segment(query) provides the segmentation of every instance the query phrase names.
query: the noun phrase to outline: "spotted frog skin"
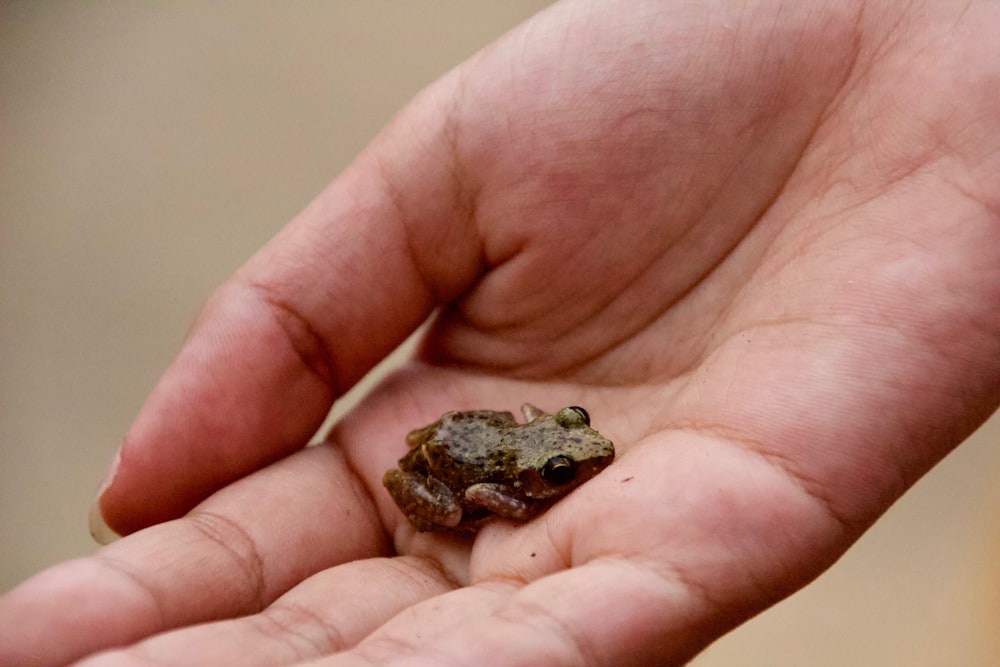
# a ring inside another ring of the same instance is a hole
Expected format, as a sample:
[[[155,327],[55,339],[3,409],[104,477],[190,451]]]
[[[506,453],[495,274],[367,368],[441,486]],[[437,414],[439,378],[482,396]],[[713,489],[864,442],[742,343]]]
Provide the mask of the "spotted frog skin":
[[[590,427],[590,419],[586,410],[573,405],[549,415],[528,403],[521,407],[527,423],[518,424],[511,412],[484,410],[445,413],[438,421],[409,433],[405,439],[412,449],[399,460],[398,467],[385,472],[383,483],[398,506],[417,530],[475,530],[485,520],[495,515],[517,521],[531,518],[551,501],[561,497],[591,478],[611,463],[615,455],[613,444]]]

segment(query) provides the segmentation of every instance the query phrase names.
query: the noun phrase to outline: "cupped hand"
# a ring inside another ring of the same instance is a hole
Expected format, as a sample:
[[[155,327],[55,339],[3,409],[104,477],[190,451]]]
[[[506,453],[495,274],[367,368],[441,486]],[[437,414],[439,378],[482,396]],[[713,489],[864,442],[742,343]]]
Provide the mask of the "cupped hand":
[[[106,522],[126,537],[92,556],[46,570],[0,599],[0,663],[62,664],[111,646],[86,664],[380,664],[517,665],[681,663],[735,625],[805,584],[835,560],[892,502],[996,408],[1000,395],[1000,47],[989,27],[1000,19],[993,2],[800,4],[579,2],[557,4],[451,72],[415,99],[340,178],[212,297],[185,347],[137,417],[99,504]],[[473,537],[414,532],[381,487],[381,476],[405,450],[404,434],[451,409],[513,409],[526,400],[546,409],[582,404],[620,452],[613,465],[526,525],[496,520]],[[421,350],[336,426],[324,445],[302,449],[335,399],[433,313]]]

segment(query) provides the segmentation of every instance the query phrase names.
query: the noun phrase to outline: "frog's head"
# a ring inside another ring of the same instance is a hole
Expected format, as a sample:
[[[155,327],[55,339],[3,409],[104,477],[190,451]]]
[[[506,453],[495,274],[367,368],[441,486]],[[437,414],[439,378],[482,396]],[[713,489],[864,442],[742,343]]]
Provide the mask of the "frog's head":
[[[531,459],[524,461],[518,476],[519,484],[526,498],[543,499],[560,497],[593,477],[613,461],[615,454],[613,443],[590,427],[590,417],[586,410],[575,405],[560,410],[552,415],[541,415],[530,424],[538,429],[542,446],[533,448]]]

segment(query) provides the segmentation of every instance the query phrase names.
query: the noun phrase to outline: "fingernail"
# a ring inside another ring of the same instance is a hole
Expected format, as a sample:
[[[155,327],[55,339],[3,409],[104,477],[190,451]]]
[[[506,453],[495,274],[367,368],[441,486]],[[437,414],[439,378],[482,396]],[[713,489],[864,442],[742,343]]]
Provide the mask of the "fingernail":
[[[106,489],[111,485],[117,472],[120,460],[120,450],[115,456],[105,479],[97,492],[97,496],[88,513],[88,521],[89,531],[93,539],[100,545],[107,545],[121,537],[107,525],[100,508],[101,497]]]

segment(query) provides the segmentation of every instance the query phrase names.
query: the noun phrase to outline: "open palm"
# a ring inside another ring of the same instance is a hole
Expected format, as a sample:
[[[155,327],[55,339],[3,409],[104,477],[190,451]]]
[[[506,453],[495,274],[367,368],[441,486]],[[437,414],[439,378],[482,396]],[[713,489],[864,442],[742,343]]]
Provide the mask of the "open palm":
[[[1000,20],[995,4],[871,10],[865,3],[761,7],[575,2],[558,4],[447,75],[417,98],[340,178],[218,292],[129,434],[100,507],[112,528],[130,535],[93,556],[45,571],[0,600],[3,664],[59,664],[107,647],[142,643],[93,659],[93,664],[293,664],[644,664],[681,663],[731,627],[800,587],[834,561],[892,502],[996,408],[1000,394],[1000,49],[987,26]],[[405,450],[404,434],[452,409],[515,409],[526,400],[546,410],[581,404],[620,453],[612,466],[526,525],[494,521],[472,538],[413,531],[380,485],[381,476]],[[337,397],[434,312],[420,353],[387,379],[333,430],[328,445],[301,449]]]

